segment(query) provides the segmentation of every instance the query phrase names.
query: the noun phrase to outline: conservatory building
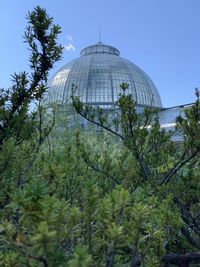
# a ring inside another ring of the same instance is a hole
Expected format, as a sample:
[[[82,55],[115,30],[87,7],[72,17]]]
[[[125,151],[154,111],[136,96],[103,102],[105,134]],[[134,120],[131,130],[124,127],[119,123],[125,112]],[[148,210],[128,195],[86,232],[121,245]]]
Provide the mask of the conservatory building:
[[[46,98],[45,103],[51,103],[55,102],[64,105],[69,105],[71,101],[72,87],[73,84],[77,87],[76,94],[84,104],[88,105],[101,107],[105,112],[109,112],[111,113],[117,109],[117,102],[120,92],[120,84],[127,83],[128,85],[127,93],[131,94],[136,103],[137,112],[142,112],[145,107],[151,107],[159,109],[159,114],[161,127],[172,129],[175,125],[175,119],[183,110],[185,106],[180,106],[168,108],[164,108],[158,91],[155,85],[148,75],[140,68],[130,61],[120,56],[119,50],[110,45],[106,45],[99,41],[97,44],[86,47],[81,52],[79,58],[73,60],[65,65],[53,75],[48,84],[48,90],[45,97]]]

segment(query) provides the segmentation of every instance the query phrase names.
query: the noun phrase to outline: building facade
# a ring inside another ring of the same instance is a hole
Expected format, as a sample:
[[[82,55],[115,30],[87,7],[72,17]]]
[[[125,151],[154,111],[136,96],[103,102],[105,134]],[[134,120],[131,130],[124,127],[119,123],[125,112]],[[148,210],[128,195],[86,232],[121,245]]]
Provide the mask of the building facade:
[[[159,109],[159,114],[161,127],[167,128],[169,129],[174,127],[176,118],[183,110],[185,106],[180,106],[168,108],[163,107],[159,93],[153,82],[146,73],[132,62],[120,56],[119,50],[109,45],[106,45],[99,41],[97,44],[86,47],[81,52],[79,58],[73,60],[62,67],[49,81],[48,87],[49,87],[46,97],[46,102],[49,103],[55,102],[64,105],[70,104],[73,84],[77,86],[76,94],[84,104],[94,106],[92,107],[99,106],[107,112],[117,109],[117,102],[120,91],[120,84],[125,83],[129,85],[127,93],[131,94],[133,98],[137,103],[136,107],[138,112],[142,112],[145,107],[151,107]]]

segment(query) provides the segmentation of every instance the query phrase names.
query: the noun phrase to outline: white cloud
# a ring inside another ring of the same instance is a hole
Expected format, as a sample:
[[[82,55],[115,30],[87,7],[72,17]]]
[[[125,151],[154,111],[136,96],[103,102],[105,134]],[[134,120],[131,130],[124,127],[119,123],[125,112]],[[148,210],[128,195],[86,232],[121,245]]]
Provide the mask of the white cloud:
[[[76,49],[72,43],[67,44],[69,45],[64,45],[65,48],[68,52],[72,52],[70,51],[75,52],[76,50]]]
[[[65,47],[65,49],[69,52],[75,52],[76,50],[75,46],[73,44],[73,39],[71,35],[66,35],[67,40],[67,44],[63,46]]]
[[[66,36],[69,42],[72,43],[73,41],[73,40],[72,36],[68,35]]]

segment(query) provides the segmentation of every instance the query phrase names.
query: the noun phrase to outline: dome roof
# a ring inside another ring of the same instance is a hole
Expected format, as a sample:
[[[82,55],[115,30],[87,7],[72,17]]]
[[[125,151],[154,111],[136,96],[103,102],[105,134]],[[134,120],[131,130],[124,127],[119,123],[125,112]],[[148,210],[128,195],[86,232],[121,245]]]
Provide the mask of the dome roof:
[[[162,107],[160,96],[154,84],[144,71],[128,60],[121,57],[118,49],[100,42],[96,44],[85,48],[81,52],[81,56],[77,59],[73,60],[62,67],[50,80],[48,85],[49,87],[47,94],[47,102],[57,102],[61,103],[69,101],[71,96],[72,84],[76,84],[77,88],[76,93],[82,102],[93,105],[99,105],[104,108],[110,108],[114,107],[118,98],[120,91],[120,84],[123,82],[130,84],[127,90],[133,97],[138,105]]]

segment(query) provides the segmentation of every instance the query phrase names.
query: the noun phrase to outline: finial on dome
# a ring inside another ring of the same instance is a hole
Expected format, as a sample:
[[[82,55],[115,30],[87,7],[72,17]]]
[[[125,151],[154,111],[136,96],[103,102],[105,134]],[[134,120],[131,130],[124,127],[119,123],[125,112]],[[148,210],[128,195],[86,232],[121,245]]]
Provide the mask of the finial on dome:
[[[101,26],[99,26],[99,40],[96,45],[103,45],[103,43],[101,41]]]
[[[101,42],[101,26],[99,26],[99,42]]]
[[[96,45],[103,45],[103,43],[101,41],[101,26],[99,26],[99,40]]]

